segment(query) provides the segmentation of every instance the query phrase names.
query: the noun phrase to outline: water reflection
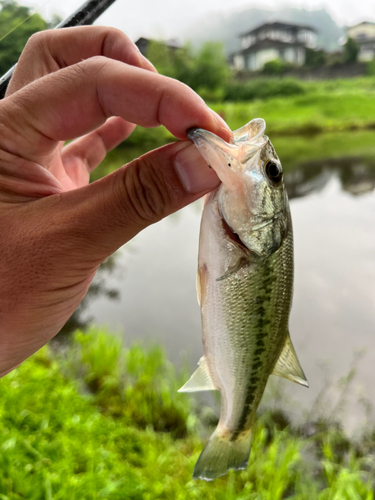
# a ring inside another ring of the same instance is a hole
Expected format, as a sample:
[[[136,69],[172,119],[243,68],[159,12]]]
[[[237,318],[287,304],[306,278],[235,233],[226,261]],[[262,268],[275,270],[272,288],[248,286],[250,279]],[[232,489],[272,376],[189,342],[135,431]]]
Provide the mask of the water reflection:
[[[357,157],[345,157],[341,158],[331,158],[322,160],[308,161],[301,164],[291,171],[285,173],[285,179],[287,186],[289,199],[305,196],[311,193],[321,191],[334,176],[340,180],[342,189],[354,195],[360,195],[372,191],[375,187],[375,160]]]
[[[307,410],[317,415],[322,408],[336,418],[341,418],[340,412],[344,402],[352,405],[344,420],[348,428],[354,428],[365,414],[357,399],[368,399],[375,405],[375,387],[372,382],[375,363],[374,335],[375,313],[375,192],[375,158],[347,157],[336,159],[304,161],[285,174],[291,206],[295,236],[295,292],[290,324],[291,335],[298,351],[300,360],[310,383],[309,390],[273,377],[265,399],[275,405],[275,395],[283,388],[283,400],[279,406],[285,409],[285,391],[301,406],[290,405],[291,413],[302,415]],[[200,315],[195,296],[195,281],[200,213],[196,205],[187,208],[142,232],[115,259],[101,275],[80,311],[76,312],[69,329],[74,329],[76,324],[87,325],[90,320],[109,326],[111,330],[123,331],[126,340],[143,339],[148,342],[164,342],[171,360],[178,364],[187,357],[193,367],[202,354]],[[106,299],[112,295],[121,296],[117,303]],[[346,378],[356,366],[357,377]],[[121,266],[127,269],[126,277],[120,272]],[[362,350],[361,358],[356,358],[358,350]]]
[[[86,329],[92,322],[95,318],[87,311],[92,305],[93,300],[100,298],[105,298],[111,300],[119,300],[120,297],[119,290],[113,287],[111,283],[111,277],[116,269],[116,274],[118,274],[118,269],[115,268],[121,264],[117,262],[119,254],[117,253],[106,259],[104,263],[100,266],[96,275],[85,297],[80,305],[61,330],[58,336],[60,339],[70,334],[78,329]]]

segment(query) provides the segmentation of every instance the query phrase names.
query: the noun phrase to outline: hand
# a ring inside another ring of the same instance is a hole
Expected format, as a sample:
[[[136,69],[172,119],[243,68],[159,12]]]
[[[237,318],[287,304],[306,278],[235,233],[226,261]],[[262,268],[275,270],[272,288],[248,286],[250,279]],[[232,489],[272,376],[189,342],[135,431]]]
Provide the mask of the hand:
[[[200,126],[228,139],[231,133],[220,118],[190,89],[181,83],[159,75],[127,37],[117,30],[101,27],[84,27],[49,31],[33,36],[24,49],[4,100],[0,101],[0,348],[0,375],[5,374],[42,346],[58,332],[83,299],[99,265],[105,258],[147,226],[190,203],[218,185],[218,178],[209,168],[190,141],[186,141],[186,131],[193,126]],[[131,162],[105,178],[88,185],[90,172],[100,163],[108,152],[130,135],[134,128],[134,123],[148,128],[164,124],[180,141],[155,150]],[[64,141],[78,138],[65,147]]]

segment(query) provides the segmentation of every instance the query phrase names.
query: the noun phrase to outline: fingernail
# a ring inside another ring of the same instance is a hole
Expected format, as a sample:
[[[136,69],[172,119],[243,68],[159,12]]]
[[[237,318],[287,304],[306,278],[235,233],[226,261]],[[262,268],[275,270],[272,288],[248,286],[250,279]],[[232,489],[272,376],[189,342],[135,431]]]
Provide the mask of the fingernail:
[[[215,172],[208,165],[195,146],[193,144],[183,149],[176,155],[174,163],[176,171],[184,188],[188,193],[193,194],[208,192],[218,186],[220,182]]]

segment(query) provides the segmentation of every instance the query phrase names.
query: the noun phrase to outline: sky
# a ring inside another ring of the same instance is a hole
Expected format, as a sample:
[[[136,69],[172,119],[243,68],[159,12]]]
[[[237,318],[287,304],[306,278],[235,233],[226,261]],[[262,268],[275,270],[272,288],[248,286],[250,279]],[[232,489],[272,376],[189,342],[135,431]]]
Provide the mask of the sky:
[[[96,24],[112,26],[120,29],[126,33],[131,39],[135,40],[141,36],[166,39],[175,37],[179,38],[182,30],[193,24],[196,19],[208,16],[212,12],[225,14],[234,10],[240,11],[248,7],[272,8],[279,7],[284,4],[301,8],[314,9],[325,7],[339,25],[352,25],[365,20],[375,22],[375,0],[293,0],[282,2],[275,0],[252,1],[248,0],[220,0],[190,0],[188,6],[186,0],[117,0],[99,19]],[[64,18],[76,10],[83,0],[22,0],[18,0],[21,4],[34,6],[45,18],[50,18],[54,12]]]

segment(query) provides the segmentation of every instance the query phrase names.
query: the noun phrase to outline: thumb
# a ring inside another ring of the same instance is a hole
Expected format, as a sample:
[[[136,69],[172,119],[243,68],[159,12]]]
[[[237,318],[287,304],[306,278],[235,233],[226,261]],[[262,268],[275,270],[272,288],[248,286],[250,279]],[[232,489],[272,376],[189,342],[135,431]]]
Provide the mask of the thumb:
[[[143,229],[194,201],[220,184],[217,176],[190,141],[180,141],[152,151],[122,167],[115,172],[85,187],[42,199],[37,202],[50,205],[42,208],[50,223],[52,214],[55,219],[54,227],[63,229],[64,234],[64,252],[66,256],[71,255],[67,247],[69,242],[72,250],[87,262],[99,263]]]

